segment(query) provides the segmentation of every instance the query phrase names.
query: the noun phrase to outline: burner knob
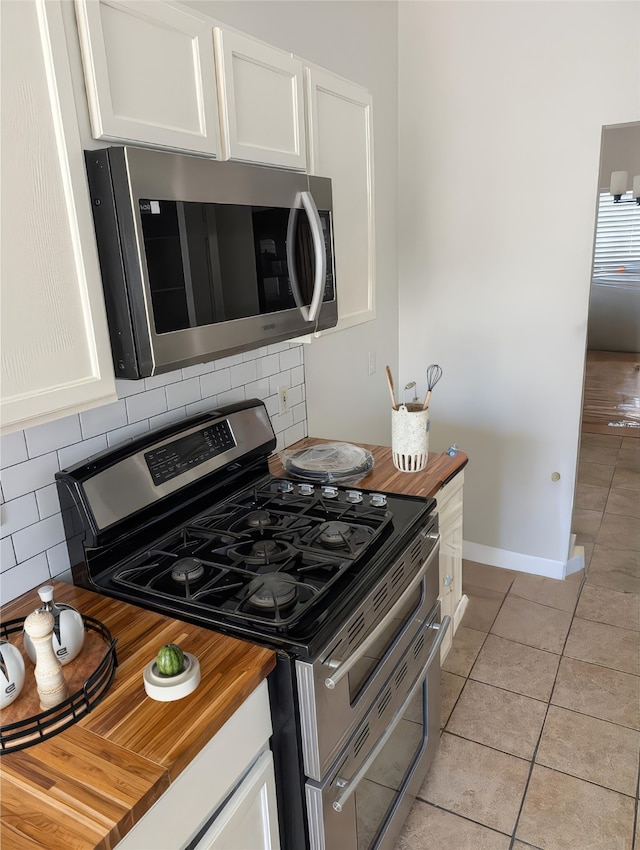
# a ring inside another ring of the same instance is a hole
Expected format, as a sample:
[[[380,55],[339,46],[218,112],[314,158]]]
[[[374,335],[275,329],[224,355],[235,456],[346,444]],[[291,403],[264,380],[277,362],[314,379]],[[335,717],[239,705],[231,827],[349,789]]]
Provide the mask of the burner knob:
[[[334,486],[323,486],[322,491],[323,497],[331,499],[338,497],[338,488]]]
[[[347,490],[346,494],[346,498],[347,502],[354,503],[354,504],[363,502],[363,496],[361,491],[357,490]]]
[[[370,505],[377,507],[384,507],[387,503],[387,495],[380,493],[373,493],[370,498]]]
[[[294,488],[293,483],[289,481],[282,481],[280,485],[280,489],[282,493],[289,493],[293,492]]]
[[[313,495],[315,489],[313,484],[306,483],[302,483],[298,485],[299,494],[309,496]]]

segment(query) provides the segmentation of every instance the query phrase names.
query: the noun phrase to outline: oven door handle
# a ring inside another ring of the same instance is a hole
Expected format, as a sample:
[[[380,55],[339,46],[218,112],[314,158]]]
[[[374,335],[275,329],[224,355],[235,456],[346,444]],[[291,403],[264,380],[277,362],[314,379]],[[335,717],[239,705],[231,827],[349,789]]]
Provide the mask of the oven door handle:
[[[365,776],[398,725],[408,705],[424,682],[426,673],[440,647],[451,621],[450,615],[445,615],[440,623],[432,624],[429,628],[437,630],[438,634],[427,659],[419,675],[393,719],[366,759],[351,780],[345,780],[339,777],[336,778],[336,784],[342,791],[332,805],[335,812],[341,812],[345,803],[354,792],[360,782]]]
[[[439,551],[440,533],[429,533],[429,537],[436,542],[419,572],[414,578],[394,605],[348,659],[341,661],[330,659],[324,662],[326,666],[334,668],[333,674],[325,679],[325,686],[329,689],[334,689],[338,683],[368,651],[394,618],[397,608],[402,606],[420,584],[431,562]],[[395,643],[400,639],[406,630],[411,627],[413,621],[409,620],[397,636]]]

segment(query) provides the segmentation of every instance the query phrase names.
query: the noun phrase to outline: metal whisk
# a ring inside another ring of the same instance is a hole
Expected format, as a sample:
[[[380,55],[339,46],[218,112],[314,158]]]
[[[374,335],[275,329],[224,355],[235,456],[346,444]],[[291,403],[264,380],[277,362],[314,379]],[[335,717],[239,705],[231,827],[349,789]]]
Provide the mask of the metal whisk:
[[[422,406],[423,410],[427,408],[430,400],[431,393],[433,389],[442,377],[443,371],[441,367],[437,364],[430,364],[427,369],[427,391],[424,402]]]

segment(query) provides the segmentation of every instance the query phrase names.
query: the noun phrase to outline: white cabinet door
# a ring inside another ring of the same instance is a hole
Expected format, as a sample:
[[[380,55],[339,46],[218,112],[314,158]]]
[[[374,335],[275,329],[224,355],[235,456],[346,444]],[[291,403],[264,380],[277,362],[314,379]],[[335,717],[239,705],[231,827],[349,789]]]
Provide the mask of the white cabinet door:
[[[198,843],[194,850],[279,850],[280,845],[278,828],[273,761],[271,751],[266,751],[261,756],[222,810],[211,827]]]
[[[462,556],[463,534],[463,491],[464,473],[460,472],[444,487],[436,495],[441,538],[440,551],[440,597],[442,614],[448,614],[452,619],[452,626],[441,647],[441,661],[445,658],[451,646],[453,637],[460,623],[467,601],[462,592]]]
[[[84,163],[77,122],[60,4],[51,0],[26,0],[1,4],[1,83],[2,117],[1,128],[2,212],[1,234],[2,316],[2,430],[12,430],[116,399],[114,377]]]
[[[307,166],[304,124],[303,68],[301,61],[282,51],[237,32],[215,28],[215,48],[219,88],[223,159],[234,159],[304,170]]]
[[[310,174],[332,178],[336,278],[338,297],[339,320],[335,330],[375,319],[373,131],[372,116],[372,98],[367,90],[317,67],[306,67],[307,112]]]
[[[219,130],[212,28],[210,20],[196,12],[167,3],[141,0],[76,0],[76,11],[92,130],[95,138],[137,143],[215,155],[219,154]]]

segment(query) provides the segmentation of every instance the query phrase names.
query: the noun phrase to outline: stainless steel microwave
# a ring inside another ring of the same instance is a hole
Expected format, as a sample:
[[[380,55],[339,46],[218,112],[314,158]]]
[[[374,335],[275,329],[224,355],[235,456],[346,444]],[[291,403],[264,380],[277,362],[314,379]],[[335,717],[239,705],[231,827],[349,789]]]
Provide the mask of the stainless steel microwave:
[[[338,316],[334,272],[331,180],[280,169],[211,160],[195,156],[122,146],[115,146],[85,153],[116,377],[138,379],[335,326]]]

